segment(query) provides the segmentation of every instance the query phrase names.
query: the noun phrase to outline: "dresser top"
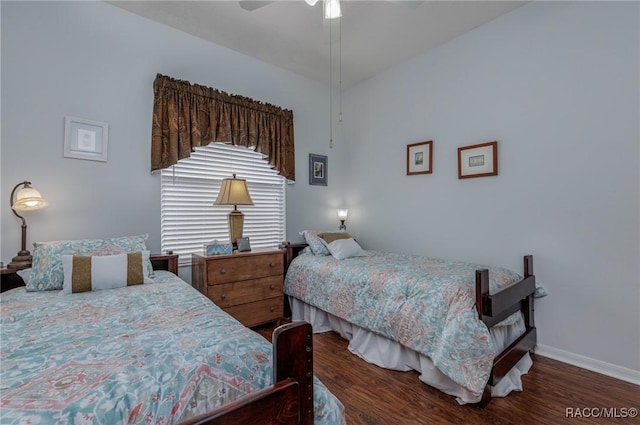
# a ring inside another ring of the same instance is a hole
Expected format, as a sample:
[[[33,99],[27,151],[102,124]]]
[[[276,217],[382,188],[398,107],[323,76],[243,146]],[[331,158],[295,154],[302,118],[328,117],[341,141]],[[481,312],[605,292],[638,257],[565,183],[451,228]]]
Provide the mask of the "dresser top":
[[[250,251],[242,252],[235,251],[231,254],[221,254],[211,255],[197,254],[195,253],[191,255],[194,257],[199,257],[205,259],[233,258],[238,258],[238,257],[259,255],[270,254],[282,254],[285,252],[281,249],[277,248],[254,248]]]

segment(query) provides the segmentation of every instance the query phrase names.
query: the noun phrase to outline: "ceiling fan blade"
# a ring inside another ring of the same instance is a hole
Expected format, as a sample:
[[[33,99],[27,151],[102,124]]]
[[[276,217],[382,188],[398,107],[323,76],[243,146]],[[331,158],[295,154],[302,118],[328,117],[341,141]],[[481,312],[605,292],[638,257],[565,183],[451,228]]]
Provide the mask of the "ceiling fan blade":
[[[239,3],[240,7],[248,11],[252,11],[267,5],[271,3],[273,3],[273,1],[256,0],[240,0]]]

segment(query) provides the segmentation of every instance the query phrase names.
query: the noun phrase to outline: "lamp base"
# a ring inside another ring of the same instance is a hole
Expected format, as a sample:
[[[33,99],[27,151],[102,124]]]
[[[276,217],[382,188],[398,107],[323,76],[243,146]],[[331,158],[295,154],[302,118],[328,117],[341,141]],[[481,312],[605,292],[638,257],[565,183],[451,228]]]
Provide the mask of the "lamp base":
[[[31,267],[32,263],[32,256],[29,251],[25,250],[20,250],[17,254],[7,266],[7,268],[12,269],[22,269]]]
[[[244,215],[241,211],[233,210],[228,214],[229,234],[230,242],[234,244],[235,248],[238,238],[243,236],[243,231]]]

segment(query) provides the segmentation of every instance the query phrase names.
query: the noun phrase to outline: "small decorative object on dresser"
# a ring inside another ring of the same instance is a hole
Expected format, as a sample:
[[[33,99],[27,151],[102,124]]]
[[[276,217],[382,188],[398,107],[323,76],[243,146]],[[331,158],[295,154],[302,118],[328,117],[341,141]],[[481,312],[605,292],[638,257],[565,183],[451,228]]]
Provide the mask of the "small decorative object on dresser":
[[[205,254],[208,255],[231,254],[233,251],[233,244],[230,242],[222,242],[215,240],[210,243],[205,245]]]
[[[426,141],[424,142],[416,143],[407,145],[407,175],[426,174],[432,174],[432,151],[433,141]]]
[[[250,241],[249,237],[241,237],[237,239],[237,248],[238,252],[242,252],[251,251]]]
[[[494,176],[498,174],[497,141],[468,146],[458,148],[458,175],[459,179],[468,178],[488,176]]]
[[[250,252],[242,252],[224,255],[206,256],[192,253],[192,278],[193,286],[224,310],[246,326],[250,327],[278,320],[282,317],[284,304],[283,293],[283,271],[284,251],[277,249],[255,249]]]

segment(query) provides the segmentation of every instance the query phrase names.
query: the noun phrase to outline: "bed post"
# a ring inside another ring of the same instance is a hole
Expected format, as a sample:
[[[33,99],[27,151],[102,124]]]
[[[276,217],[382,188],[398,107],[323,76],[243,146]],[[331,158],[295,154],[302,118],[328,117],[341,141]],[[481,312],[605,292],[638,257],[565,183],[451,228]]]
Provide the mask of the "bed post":
[[[485,297],[489,295],[489,278],[488,269],[481,269],[476,271],[475,275],[476,279],[476,290],[475,294],[476,302],[476,308],[478,312],[479,320],[483,321],[483,317],[485,313]]]
[[[274,330],[272,340],[275,362],[273,372],[274,383],[282,381],[288,378],[293,378],[298,382],[300,393],[300,425],[312,425],[314,421],[313,378],[313,337],[312,327],[308,322],[298,321],[280,326]]]
[[[534,313],[534,300],[533,293],[525,298],[523,308],[523,312],[525,323],[526,329],[535,328]],[[532,255],[525,255],[524,258],[524,275],[525,279],[533,275],[533,259]]]

